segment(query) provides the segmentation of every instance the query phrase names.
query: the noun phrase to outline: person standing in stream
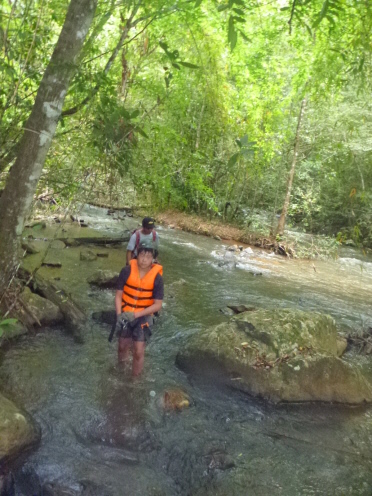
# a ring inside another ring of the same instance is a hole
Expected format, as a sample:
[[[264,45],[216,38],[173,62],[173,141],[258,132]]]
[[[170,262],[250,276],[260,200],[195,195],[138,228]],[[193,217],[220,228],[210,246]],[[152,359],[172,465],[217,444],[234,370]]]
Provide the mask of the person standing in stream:
[[[158,254],[159,242],[159,236],[155,229],[155,220],[150,217],[145,217],[142,221],[142,228],[134,231],[131,236],[127,246],[126,259],[126,263],[128,266],[131,260],[137,258],[139,245],[143,242],[152,242],[154,250],[154,258],[156,258]]]
[[[131,350],[133,355],[132,370],[132,376],[139,376],[143,369],[146,344],[149,340],[152,333],[153,321],[153,314],[161,309],[164,295],[163,270],[162,265],[153,263],[155,249],[150,241],[139,243],[137,258],[130,260],[128,265],[120,271],[115,299],[115,304],[117,319],[116,329],[119,336],[118,355],[119,362],[124,362],[129,360]]]

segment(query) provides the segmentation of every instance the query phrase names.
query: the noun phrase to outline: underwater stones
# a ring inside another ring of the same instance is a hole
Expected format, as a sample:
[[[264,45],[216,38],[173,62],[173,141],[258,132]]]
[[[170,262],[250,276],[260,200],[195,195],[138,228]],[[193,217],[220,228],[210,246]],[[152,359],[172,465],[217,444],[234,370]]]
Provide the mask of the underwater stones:
[[[80,253],[80,260],[83,261],[95,261],[97,258],[97,254],[95,253],[91,250],[82,250]]]
[[[104,486],[96,484],[96,483],[88,480],[84,480],[76,483],[71,487],[64,485],[60,485],[56,483],[52,482],[45,483],[42,488],[41,496],[109,496],[112,494],[106,490]]]
[[[26,251],[27,254],[36,254],[40,252],[40,250],[35,241],[29,240],[22,242],[22,249]]]
[[[230,317],[234,315],[235,313],[231,308],[227,307],[223,308],[219,309],[219,310],[222,314],[227,316]]]
[[[180,389],[168,389],[164,391],[162,399],[162,404],[163,408],[167,411],[179,411],[189,407],[190,405],[190,398],[185,392]]]
[[[108,324],[112,325],[116,320],[116,311],[114,310],[102,310],[104,311],[93,312],[91,317],[95,320]]]
[[[33,424],[28,415],[24,413],[12,402],[0,394],[0,463],[5,460],[15,457],[26,449],[37,443],[40,439],[40,433],[35,424]]]
[[[347,348],[348,344],[347,339],[342,337],[338,336],[337,341],[337,356],[340,357],[343,355]]]
[[[55,483],[45,483],[42,488],[42,492],[43,496],[79,496],[83,493],[81,491],[67,486],[59,485]]]
[[[232,386],[255,396],[263,397],[274,402],[322,401],[355,404],[372,401],[372,388],[356,364],[340,360],[339,355],[345,344],[338,336],[334,320],[329,316],[313,312],[304,312],[292,309],[260,310],[242,313],[221,324],[191,335],[183,350],[177,355],[177,365],[191,373],[212,375],[222,369],[226,379],[230,378]]]
[[[27,287],[25,287],[21,295],[21,299],[24,305],[28,311],[30,317],[32,321],[32,325],[40,323],[44,325],[49,325],[58,323],[64,320],[63,314],[57,305],[46,299],[34,293]]]
[[[64,242],[56,239],[57,240],[52,241],[51,245],[49,246],[53,249],[58,250],[62,250],[66,248],[66,246]]]
[[[186,280],[182,278],[180,279],[175,281],[169,284],[168,286],[173,288],[174,287],[178,286],[182,286],[186,284],[187,284]]]
[[[80,244],[78,240],[73,238],[68,238],[64,241],[66,245],[66,246],[71,247],[79,246],[79,244]]]
[[[46,222],[44,221],[37,220],[35,221],[34,221],[25,225],[26,228],[32,228],[37,230],[38,229],[45,229],[46,227]]]
[[[57,252],[57,255],[54,250],[50,250],[52,251],[48,252],[44,260],[42,261],[41,266],[45,267],[56,268],[61,268],[62,264],[60,260],[60,256]]]
[[[254,307],[247,307],[246,305],[242,304],[240,305],[227,305],[227,309],[228,308],[232,310],[234,314],[237,314],[245,312],[250,312],[256,310]]]
[[[111,289],[115,289],[117,282],[118,278],[118,274],[116,271],[108,270],[97,270],[88,280],[89,284],[98,286],[101,288]]]

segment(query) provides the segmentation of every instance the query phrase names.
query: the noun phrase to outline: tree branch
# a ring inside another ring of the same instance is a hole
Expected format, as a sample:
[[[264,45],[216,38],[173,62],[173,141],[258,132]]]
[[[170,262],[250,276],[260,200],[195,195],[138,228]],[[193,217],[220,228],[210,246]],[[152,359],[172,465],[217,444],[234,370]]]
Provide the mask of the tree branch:
[[[127,37],[130,30],[134,25],[132,22],[135,15],[136,15],[141,3],[140,0],[134,7],[130,16],[127,20],[122,33],[116,46],[107,62],[103,72],[104,76],[108,73],[112,65],[124,43],[124,42]],[[62,117],[72,115],[76,113],[92,99],[98,92],[100,88],[101,84],[99,82],[93,89],[90,95],[83,99],[80,103],[73,107],[62,112]]]
[[[296,3],[297,0],[293,0],[292,6],[291,9],[291,13],[290,18],[288,22],[289,28],[289,35],[291,35],[292,31],[292,21],[294,16]]]

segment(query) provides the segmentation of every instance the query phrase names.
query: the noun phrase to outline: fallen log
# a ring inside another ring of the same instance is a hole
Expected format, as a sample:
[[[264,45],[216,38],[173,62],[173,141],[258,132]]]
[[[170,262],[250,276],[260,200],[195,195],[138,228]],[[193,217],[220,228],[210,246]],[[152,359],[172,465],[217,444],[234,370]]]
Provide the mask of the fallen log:
[[[129,233],[119,237],[112,238],[102,237],[72,237],[68,238],[64,237],[58,238],[57,239],[64,242],[66,245],[73,244],[96,244],[94,245],[118,244],[128,242],[131,234]],[[71,240],[74,243],[70,243]]]
[[[84,312],[73,300],[70,294],[53,282],[45,279],[36,271],[28,285],[33,291],[38,294],[49,300],[53,303],[58,306],[62,314],[63,314],[66,325],[73,335],[75,340],[79,342],[83,342],[83,337],[84,325],[86,322],[86,316]],[[30,272],[23,268],[19,272],[19,276],[28,281],[31,276]]]

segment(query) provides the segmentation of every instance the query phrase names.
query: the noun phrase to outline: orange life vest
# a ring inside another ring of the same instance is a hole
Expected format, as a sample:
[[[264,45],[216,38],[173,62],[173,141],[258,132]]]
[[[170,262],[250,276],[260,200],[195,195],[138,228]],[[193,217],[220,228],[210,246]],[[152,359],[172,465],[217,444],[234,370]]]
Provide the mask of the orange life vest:
[[[149,272],[141,279],[140,276],[137,261],[135,258],[130,261],[131,272],[123,288],[122,305],[122,312],[131,311],[139,311],[150,306],[154,303],[153,294],[155,279],[158,274],[163,275],[163,269],[161,265],[157,264],[153,264]]]

